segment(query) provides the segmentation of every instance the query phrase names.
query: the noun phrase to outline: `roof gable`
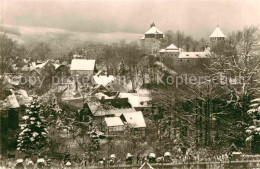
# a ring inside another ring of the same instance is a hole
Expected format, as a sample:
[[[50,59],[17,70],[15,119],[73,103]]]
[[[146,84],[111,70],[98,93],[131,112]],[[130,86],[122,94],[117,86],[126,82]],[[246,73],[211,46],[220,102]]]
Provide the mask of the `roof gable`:
[[[164,49],[166,50],[177,50],[178,52],[178,48],[173,44],[169,45],[169,46]]]
[[[226,37],[220,29],[218,26],[213,32],[210,37],[212,38],[213,37]]]
[[[143,115],[141,111],[137,111],[139,112],[127,112],[122,114],[122,115],[128,124],[129,124],[134,128],[142,128],[146,127],[146,125]]]
[[[163,32],[162,32],[154,26],[152,27],[146,32],[144,33],[147,34],[163,34]]]

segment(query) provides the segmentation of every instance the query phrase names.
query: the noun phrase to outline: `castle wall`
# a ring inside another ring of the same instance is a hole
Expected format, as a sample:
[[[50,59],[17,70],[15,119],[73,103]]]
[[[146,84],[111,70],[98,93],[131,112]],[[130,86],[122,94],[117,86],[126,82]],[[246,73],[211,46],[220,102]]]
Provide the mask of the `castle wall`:
[[[143,40],[141,40],[141,47],[144,51],[145,49],[145,53],[150,54],[158,54],[158,53],[160,49],[160,41],[159,39],[151,38],[146,38]]]

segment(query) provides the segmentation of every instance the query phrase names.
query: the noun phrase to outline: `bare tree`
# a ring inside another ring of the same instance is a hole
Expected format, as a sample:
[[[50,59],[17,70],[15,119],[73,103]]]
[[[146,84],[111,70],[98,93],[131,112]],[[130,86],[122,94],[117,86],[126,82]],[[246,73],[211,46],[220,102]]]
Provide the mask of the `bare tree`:
[[[51,50],[50,46],[48,46],[50,45],[44,42],[38,42],[31,51],[30,54],[32,59],[34,60],[38,60],[38,59],[43,61],[49,58],[50,58]]]
[[[2,35],[0,35],[0,66],[1,64],[0,70],[0,74],[3,76],[10,67],[12,62],[15,57],[15,51],[17,46],[16,42],[6,36],[6,34]]]

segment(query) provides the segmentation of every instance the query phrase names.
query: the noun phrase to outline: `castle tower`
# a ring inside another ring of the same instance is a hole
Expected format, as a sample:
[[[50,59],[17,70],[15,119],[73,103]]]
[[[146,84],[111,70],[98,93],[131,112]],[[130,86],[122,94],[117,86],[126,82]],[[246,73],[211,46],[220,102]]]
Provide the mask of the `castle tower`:
[[[218,26],[216,28],[211,35],[210,38],[211,43],[215,43],[220,41],[224,41],[226,37]]]
[[[165,37],[164,36],[163,32],[162,32],[157,28],[156,27],[154,22],[150,25],[150,29],[149,30],[145,32],[144,36],[141,38],[140,39],[141,48],[146,52],[144,53],[151,54],[158,54],[158,53],[160,49],[160,40]]]

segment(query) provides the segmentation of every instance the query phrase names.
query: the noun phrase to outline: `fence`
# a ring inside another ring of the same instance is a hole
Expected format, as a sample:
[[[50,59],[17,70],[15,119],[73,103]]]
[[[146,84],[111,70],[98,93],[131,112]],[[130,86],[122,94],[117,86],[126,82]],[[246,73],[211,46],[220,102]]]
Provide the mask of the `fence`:
[[[216,162],[194,162],[186,163],[182,162],[168,163],[150,163],[152,164],[146,163],[148,164],[147,168],[144,164],[143,169],[149,168],[151,169],[153,168],[156,169],[259,169],[260,167],[260,160],[243,160],[245,161]],[[142,165],[133,164],[133,165],[120,164],[110,165],[105,165],[107,166],[102,165],[82,166],[78,164],[79,165],[74,165],[71,167],[64,167],[60,165],[54,165],[50,168],[53,169],[64,169],[62,168],[71,169],[102,169],[106,168],[113,169],[138,169],[142,167]],[[0,163],[0,168],[3,169],[8,168],[8,167],[4,165]],[[11,168],[15,168],[12,165],[12,167],[8,166]],[[37,168],[36,166],[33,168]]]

